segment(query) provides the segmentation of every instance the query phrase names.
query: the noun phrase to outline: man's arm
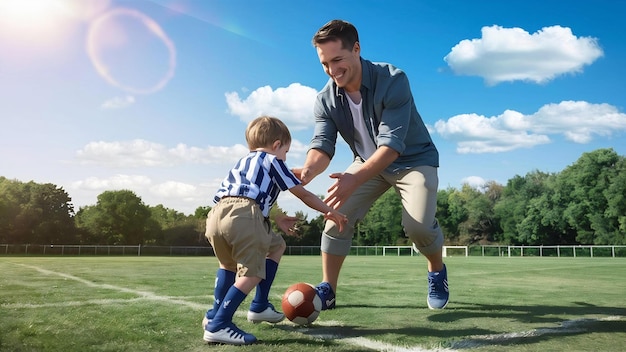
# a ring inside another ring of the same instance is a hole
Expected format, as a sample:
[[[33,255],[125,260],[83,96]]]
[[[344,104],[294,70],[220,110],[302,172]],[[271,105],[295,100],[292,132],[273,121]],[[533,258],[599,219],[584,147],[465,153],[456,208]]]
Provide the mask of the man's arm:
[[[310,149],[307,154],[307,157],[303,167],[299,169],[293,169],[292,172],[301,180],[303,185],[305,185],[312,181],[315,177],[325,170],[329,166],[331,158],[324,152],[320,150],[316,149]]]

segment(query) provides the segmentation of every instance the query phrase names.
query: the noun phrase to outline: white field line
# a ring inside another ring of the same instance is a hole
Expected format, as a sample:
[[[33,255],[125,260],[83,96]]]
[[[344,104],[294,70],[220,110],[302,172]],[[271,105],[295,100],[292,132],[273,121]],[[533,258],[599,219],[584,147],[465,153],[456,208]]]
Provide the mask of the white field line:
[[[453,350],[442,348],[429,349],[418,346],[400,346],[391,344],[362,337],[345,337],[340,334],[330,333],[318,333],[315,328],[300,327],[296,327],[295,331],[299,332],[304,335],[317,339],[327,340],[331,340],[375,351],[388,352],[449,352]],[[339,327],[344,325],[343,322],[332,320],[317,320],[315,324],[319,326],[334,327]]]
[[[624,318],[620,316],[612,316],[604,318],[587,318],[563,321],[559,327],[534,329],[529,331],[508,333],[470,336],[466,339],[454,342],[450,348],[443,348],[427,349],[417,346],[398,346],[362,337],[344,337],[338,334],[315,334],[314,329],[302,328],[294,329],[306,336],[321,339],[330,339],[352,345],[382,352],[447,352],[455,350],[469,349],[501,343],[511,342],[529,337],[536,337],[546,335],[553,335],[573,333],[586,331],[586,326],[601,321],[619,321]],[[10,308],[31,308],[86,305],[91,304],[99,304],[124,303],[143,300],[160,301],[185,306],[193,309],[202,310],[206,309],[207,305],[187,301],[174,297],[157,295],[151,292],[130,289],[108,284],[99,284],[69,274],[57,272],[29,265],[19,264],[19,265],[33,269],[47,275],[55,275],[79,282],[91,287],[103,288],[137,295],[141,297],[130,299],[107,299],[80,301],[73,301],[51,304],[2,304],[1,307]],[[337,321],[330,321],[318,320],[316,324],[324,326],[340,326],[344,324]],[[237,312],[236,316],[244,316],[246,312]]]
[[[108,289],[120,292],[129,293],[137,295],[142,299],[157,301],[167,302],[185,306],[193,309],[204,310],[208,307],[206,304],[201,304],[180,299],[168,296],[164,296],[158,295],[152,292],[136,290],[108,284],[101,284],[86,280],[69,274],[57,272],[33,266],[22,264],[19,265],[33,269],[47,275],[55,275],[59,276],[82,283],[90,287],[94,287]]]
[[[453,350],[445,349],[429,349],[423,348],[419,346],[400,346],[389,344],[387,343],[369,339],[364,337],[356,337],[344,338],[334,335],[336,336],[330,336],[327,338],[335,341],[339,341],[350,345],[365,348],[376,351],[387,352],[448,352]]]
[[[458,341],[452,344],[451,348],[456,350],[461,349],[467,349],[493,345],[495,343],[510,343],[516,341],[523,343],[523,339],[530,337],[537,337],[547,335],[569,334],[587,331],[586,327],[597,322],[608,321],[621,321],[624,317],[619,316],[611,316],[603,318],[585,318],[563,321],[560,326],[552,328],[542,328],[521,332],[470,336],[464,340]]]
[[[402,347],[389,344],[360,337],[356,337],[354,338],[348,338],[341,340],[349,344],[374,350],[376,351],[393,352],[436,352],[451,351],[447,349],[424,349],[416,346],[414,347]]]
[[[132,302],[145,301],[147,298],[139,297],[141,298],[125,299],[99,299],[80,301],[68,301],[52,303],[43,303],[39,304],[25,303],[11,303],[1,304],[0,306],[4,308],[15,309],[21,309],[30,308],[34,309],[43,308],[68,307],[74,306],[93,305],[102,305],[123,304]]]

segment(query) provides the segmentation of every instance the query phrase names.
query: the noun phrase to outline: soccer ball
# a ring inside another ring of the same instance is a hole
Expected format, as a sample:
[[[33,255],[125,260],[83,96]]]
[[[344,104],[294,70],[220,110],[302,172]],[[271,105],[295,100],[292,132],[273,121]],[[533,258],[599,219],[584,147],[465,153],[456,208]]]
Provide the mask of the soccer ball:
[[[282,299],[282,309],[286,317],[292,322],[298,325],[305,325],[313,323],[317,318],[321,310],[322,304],[321,300],[314,286],[307,283],[301,282],[289,286],[285,292]]]

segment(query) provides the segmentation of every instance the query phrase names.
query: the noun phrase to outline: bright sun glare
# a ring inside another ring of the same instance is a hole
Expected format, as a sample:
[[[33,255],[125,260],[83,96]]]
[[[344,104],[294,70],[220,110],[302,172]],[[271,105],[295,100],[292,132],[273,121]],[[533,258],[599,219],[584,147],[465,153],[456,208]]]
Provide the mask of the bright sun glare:
[[[70,1],[54,0],[5,0],[0,2],[0,15],[3,22],[12,26],[32,29],[42,27],[47,27],[53,22],[68,15],[71,5]]]
[[[43,38],[54,35],[65,29],[70,22],[89,20],[97,12],[108,6],[109,0],[0,0],[0,31],[22,37]]]

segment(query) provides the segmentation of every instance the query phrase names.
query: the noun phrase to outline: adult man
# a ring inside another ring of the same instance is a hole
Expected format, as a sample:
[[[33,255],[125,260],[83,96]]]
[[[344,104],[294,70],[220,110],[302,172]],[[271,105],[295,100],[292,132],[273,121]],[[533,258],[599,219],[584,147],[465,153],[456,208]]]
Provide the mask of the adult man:
[[[441,309],[445,307],[449,297],[446,268],[442,259],[443,234],[435,218],[439,159],[438,152],[416,108],[406,74],[390,64],[371,62],[360,57],[360,46],[357,29],[351,24],[341,20],[333,20],[321,27],[313,37],[313,43],[325,72],[331,77],[317,97],[314,112],[316,122],[314,135],[303,168],[295,171],[305,185],[325,170],[334,155],[338,131],[354,153],[354,161],[344,173],[336,173],[329,175],[336,180],[329,189],[325,202],[349,217],[342,232],[331,222],[327,222],[321,240],[323,280],[317,287],[324,309],[334,309],[339,273],[351,246],[355,223],[363,218],[375,200],[392,186],[400,196],[403,208],[402,221],[406,234],[428,261],[428,278],[429,286],[427,302],[430,309]]]

